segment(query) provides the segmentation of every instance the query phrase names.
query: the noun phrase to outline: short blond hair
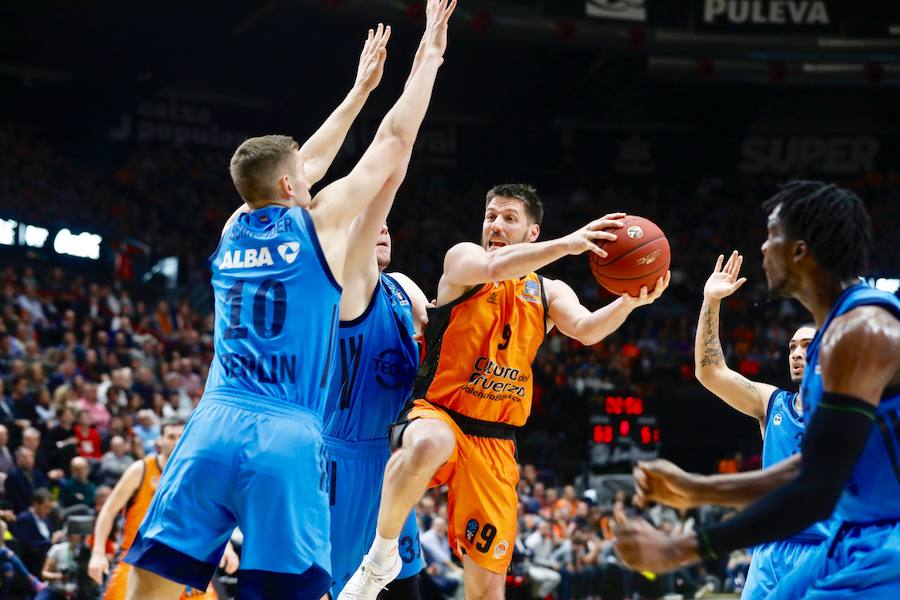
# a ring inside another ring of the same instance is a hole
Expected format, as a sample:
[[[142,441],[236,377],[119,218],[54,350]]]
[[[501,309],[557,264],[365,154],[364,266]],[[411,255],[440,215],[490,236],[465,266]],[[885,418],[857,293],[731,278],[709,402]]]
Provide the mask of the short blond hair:
[[[277,170],[286,166],[288,160],[299,148],[298,144],[291,136],[277,135],[268,135],[246,139],[237,149],[230,160],[230,173],[235,186],[242,198],[251,206],[271,196],[274,192],[274,181],[279,175]]]

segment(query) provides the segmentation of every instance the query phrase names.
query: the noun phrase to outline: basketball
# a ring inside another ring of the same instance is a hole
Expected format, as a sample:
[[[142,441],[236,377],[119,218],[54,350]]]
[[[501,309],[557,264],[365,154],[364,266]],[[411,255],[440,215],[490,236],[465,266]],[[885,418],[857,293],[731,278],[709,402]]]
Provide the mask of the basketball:
[[[591,270],[597,282],[612,293],[619,295],[626,293],[632,296],[638,296],[642,286],[647,286],[648,291],[652,292],[659,277],[664,275],[670,266],[671,256],[669,242],[661,229],[651,221],[643,217],[628,215],[623,220],[624,224],[622,228],[615,230],[617,241],[601,241],[598,245],[609,254],[603,258],[594,253],[590,253]]]

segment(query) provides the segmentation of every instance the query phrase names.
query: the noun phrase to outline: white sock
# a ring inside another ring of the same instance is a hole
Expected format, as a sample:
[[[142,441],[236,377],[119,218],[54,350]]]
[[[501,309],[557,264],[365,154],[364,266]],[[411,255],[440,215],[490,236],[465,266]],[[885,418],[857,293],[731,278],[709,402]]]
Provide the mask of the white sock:
[[[387,539],[377,534],[368,553],[368,558],[379,568],[383,570],[387,570],[393,565],[398,549],[398,538]]]

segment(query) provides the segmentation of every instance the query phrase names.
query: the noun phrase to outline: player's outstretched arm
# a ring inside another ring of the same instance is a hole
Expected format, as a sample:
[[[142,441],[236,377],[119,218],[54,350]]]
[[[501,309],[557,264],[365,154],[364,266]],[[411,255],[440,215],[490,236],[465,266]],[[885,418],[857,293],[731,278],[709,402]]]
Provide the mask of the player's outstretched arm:
[[[380,23],[376,29],[369,29],[360,57],[355,81],[351,90],[335,110],[309,139],[300,148],[305,177],[311,186],[323,178],[333,162],[350,128],[362,109],[370,94],[381,82],[386,56],[386,47],[392,30]]]
[[[626,294],[607,305],[595,311],[591,311],[582,305],[573,289],[562,281],[545,279],[545,291],[547,295],[548,309],[551,326],[555,325],[564,335],[577,340],[586,345],[594,345],[618,329],[635,308],[652,303],[661,296],[669,284],[670,274],[667,270],[665,276],[659,277],[652,292],[648,292],[644,285],[639,296],[634,298]]]
[[[90,577],[99,584],[103,584],[103,576],[109,572],[109,563],[106,554],[106,547],[116,516],[125,506],[140,486],[144,474],[145,464],[140,460],[133,463],[127,468],[114,487],[100,511],[97,517],[93,533],[93,544],[88,571]]]
[[[708,557],[723,556],[734,549],[785,538],[829,516],[832,512],[868,440],[874,421],[875,410],[886,387],[897,383],[900,376],[900,327],[896,318],[880,307],[863,306],[837,318],[823,337],[820,358],[824,392],[805,434],[799,474],[786,484],[766,495],[731,519],[693,534],[665,539],[643,523],[630,521],[621,524],[616,532],[616,549],[626,564],[638,570],[661,572]]]
[[[594,221],[566,236],[542,242],[512,244],[489,252],[475,243],[460,243],[450,249],[445,257],[440,287],[465,287],[493,281],[501,281],[519,277],[543,267],[565,256],[581,254],[590,250],[605,258],[608,254],[596,244],[601,240],[615,241],[616,234],[607,230],[621,227],[624,213],[612,213]],[[446,303],[439,289],[439,304]]]
[[[718,475],[703,475],[686,472],[676,465],[666,460],[658,460],[637,463],[633,471],[637,500],[645,505],[654,502],[681,509],[688,509],[704,505],[715,505],[741,508],[755,501],[794,478],[800,470],[800,455],[795,455],[766,469],[742,473]]]
[[[700,312],[695,340],[695,375],[704,387],[737,410],[764,423],[769,398],[777,388],[771,385],[752,381],[727,366],[719,337],[719,316],[721,301],[735,292],[746,282],[746,278],[738,278],[743,258],[734,250],[723,267],[723,255],[719,256],[714,269],[704,286],[703,301]]]
[[[403,162],[411,150],[428,107],[438,70],[443,63],[443,57],[447,44],[447,32],[449,19],[456,5],[456,0],[428,0],[426,11],[426,42],[421,63],[413,74],[400,97],[382,121],[371,144],[352,171],[345,177],[333,183],[317,194],[312,203],[311,211],[318,230],[345,231],[356,217],[383,187],[389,178]]]

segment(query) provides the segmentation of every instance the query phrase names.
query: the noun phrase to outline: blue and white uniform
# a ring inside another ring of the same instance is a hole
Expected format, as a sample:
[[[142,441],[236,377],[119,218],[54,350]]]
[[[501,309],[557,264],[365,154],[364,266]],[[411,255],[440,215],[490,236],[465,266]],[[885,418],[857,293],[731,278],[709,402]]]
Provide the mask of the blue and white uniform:
[[[829,538],[814,555],[796,568],[774,591],[771,597],[779,599],[862,598],[869,600],[894,600],[900,597],[900,387],[886,389],[876,411],[875,422],[863,451],[835,509],[836,527]],[[806,424],[813,417],[823,394],[823,386],[819,357],[822,338],[834,319],[860,306],[880,306],[900,320],[900,300],[888,293],[876,290],[864,284],[857,284],[844,291],[807,350],[807,366],[801,389]]]
[[[742,600],[760,600],[768,597],[777,584],[799,564],[805,561],[829,535],[832,521],[820,522],[789,538],[759,545],[754,548],[746,584],[743,589]],[[805,428],[802,417],[796,410],[797,393],[777,388],[770,397],[767,407],[762,459],[762,468],[767,468],[800,453]]]
[[[308,210],[272,206],[242,214],[223,236],[211,260],[215,305],[215,352],[202,401],[191,416],[163,474],[157,492],[125,561],[195,588],[205,589],[233,529],[238,525],[244,533],[240,576],[250,582],[254,573],[267,572],[260,585],[269,590],[280,574],[293,577],[294,587],[307,587],[309,596],[319,598],[330,582],[329,509],[321,420],[331,379],[341,291],[326,263]],[[278,597],[306,597],[292,590]],[[241,597],[258,597],[248,590]]]
[[[340,323],[338,348],[335,353],[334,372],[325,420],[325,440],[329,463],[333,576],[335,581],[331,591],[336,598],[356,569],[374,539],[385,466],[390,456],[387,427],[396,420],[409,397],[419,363],[419,348],[413,338],[414,326],[411,302],[399,283],[388,275],[382,274],[365,313],[353,320]],[[407,519],[399,540],[399,552],[403,564],[398,580],[416,575],[424,566],[419,543],[419,533],[414,510]]]

